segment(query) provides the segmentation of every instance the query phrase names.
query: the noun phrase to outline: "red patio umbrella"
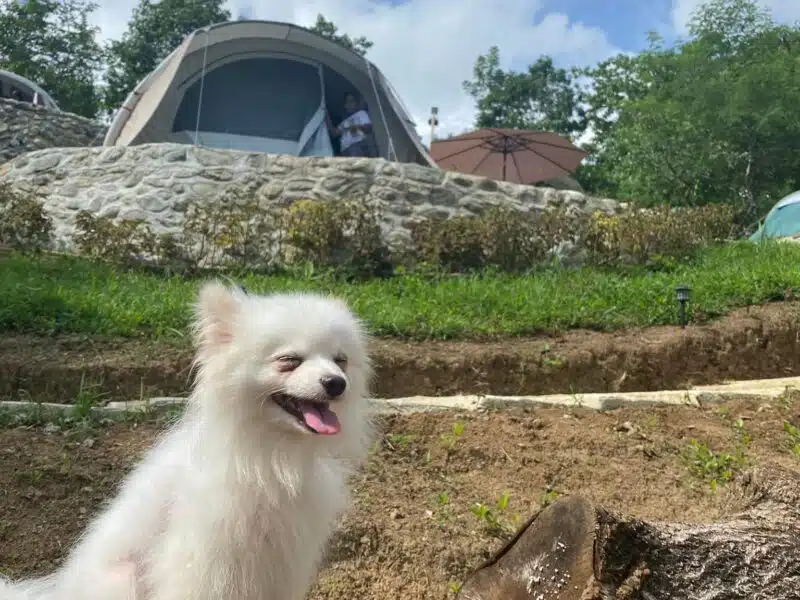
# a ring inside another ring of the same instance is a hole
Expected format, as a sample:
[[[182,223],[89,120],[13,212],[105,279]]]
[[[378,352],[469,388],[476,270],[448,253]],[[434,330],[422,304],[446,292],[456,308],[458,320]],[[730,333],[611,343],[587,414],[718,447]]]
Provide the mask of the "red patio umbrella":
[[[436,140],[431,144],[430,154],[440,168],[467,174],[481,175],[493,179],[524,184],[533,184],[557,178],[572,173],[588,153],[575,146],[567,139],[554,133],[515,129],[485,128],[446,139]]]

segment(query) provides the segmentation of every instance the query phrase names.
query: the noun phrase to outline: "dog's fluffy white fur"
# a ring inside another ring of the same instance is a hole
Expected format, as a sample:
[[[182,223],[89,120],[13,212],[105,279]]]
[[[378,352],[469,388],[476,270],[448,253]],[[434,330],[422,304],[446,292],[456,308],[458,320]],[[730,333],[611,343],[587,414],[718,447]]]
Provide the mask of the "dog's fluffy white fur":
[[[0,581],[0,600],[301,600],[314,580],[323,549],[337,517],[346,505],[346,476],[367,454],[371,431],[366,396],[371,372],[360,323],[339,300],[304,294],[253,295],[212,282],[201,289],[196,314],[197,378],[186,412],[180,421],[162,438],[124,482],[118,495],[90,526],[58,572],[40,579],[13,583]],[[315,434],[294,408],[311,403],[321,409],[312,424],[330,435]],[[341,432],[332,422],[326,406],[337,416]],[[325,386],[334,380],[333,395]]]

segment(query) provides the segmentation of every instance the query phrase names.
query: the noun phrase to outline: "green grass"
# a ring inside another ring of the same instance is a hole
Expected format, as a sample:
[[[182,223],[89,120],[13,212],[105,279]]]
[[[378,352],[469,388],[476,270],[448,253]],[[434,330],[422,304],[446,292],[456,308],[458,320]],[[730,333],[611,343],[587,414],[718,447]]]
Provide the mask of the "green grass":
[[[703,252],[691,262],[659,273],[637,268],[619,271],[588,269],[555,269],[519,276],[494,273],[433,279],[415,275],[350,283],[327,277],[251,276],[238,279],[252,291],[307,290],[332,292],[347,299],[376,335],[419,339],[472,338],[520,335],[582,327],[602,330],[675,323],[678,317],[673,288],[678,282],[691,285],[693,314],[713,318],[738,307],[782,299],[800,293],[800,246],[786,243],[759,245],[740,243]],[[177,342],[185,337],[189,308],[200,282],[175,276],[167,278],[141,272],[125,271],[71,257],[58,256],[26,257],[11,253],[0,257],[0,330],[41,334],[76,333],[142,337]]]

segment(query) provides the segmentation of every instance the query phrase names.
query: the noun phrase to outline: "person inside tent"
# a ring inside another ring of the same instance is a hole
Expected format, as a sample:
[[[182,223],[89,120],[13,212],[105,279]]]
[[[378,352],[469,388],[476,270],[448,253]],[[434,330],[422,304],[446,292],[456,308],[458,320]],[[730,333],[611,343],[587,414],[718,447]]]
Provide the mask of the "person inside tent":
[[[346,93],[344,107],[347,117],[341,121],[337,127],[330,127],[332,135],[340,138],[340,155],[347,157],[372,157],[369,135],[372,133],[372,122],[366,110],[361,107],[354,93]]]

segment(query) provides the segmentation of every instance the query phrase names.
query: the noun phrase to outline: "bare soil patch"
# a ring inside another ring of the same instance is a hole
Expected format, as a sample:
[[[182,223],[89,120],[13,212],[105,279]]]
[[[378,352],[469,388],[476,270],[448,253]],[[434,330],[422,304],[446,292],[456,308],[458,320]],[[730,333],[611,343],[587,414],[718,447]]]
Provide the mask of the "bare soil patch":
[[[446,395],[460,393],[488,393],[506,395],[640,391],[683,389],[690,385],[719,383],[725,381],[800,375],[800,302],[782,302],[738,311],[711,324],[686,328],[657,327],[608,333],[580,330],[533,338],[480,341],[414,343],[388,339],[375,339],[373,349],[376,366],[376,395],[387,398],[420,395]],[[188,346],[178,347],[141,339],[106,339],[78,336],[50,338],[5,335],[0,341],[0,396],[24,397],[63,402],[75,397],[82,386],[96,386],[99,397],[106,400],[184,394],[190,382],[192,353]]]
[[[579,493],[600,504],[649,520],[707,522],[724,517],[739,508],[724,485],[714,494],[708,482],[688,471],[683,455],[693,438],[716,453],[732,453],[742,437],[735,424],[740,417],[751,440],[744,450],[748,468],[771,461],[800,472],[800,460],[789,451],[782,421],[800,422],[800,402],[789,398],[772,405],[738,402],[701,409],[686,407],[624,409],[602,414],[585,410],[537,409],[476,414],[440,413],[385,417],[380,439],[366,468],[353,480],[355,501],[331,544],[328,559],[310,599],[424,600],[451,598],[453,586],[497,549],[515,526],[517,514],[524,519],[554,497]],[[0,429],[0,569],[13,576],[30,576],[54,569],[82,529],[163,425],[118,423],[67,432],[48,427]],[[479,519],[470,508],[482,502],[497,515],[494,529],[488,519]],[[507,493],[508,507],[497,508],[497,500]]]

